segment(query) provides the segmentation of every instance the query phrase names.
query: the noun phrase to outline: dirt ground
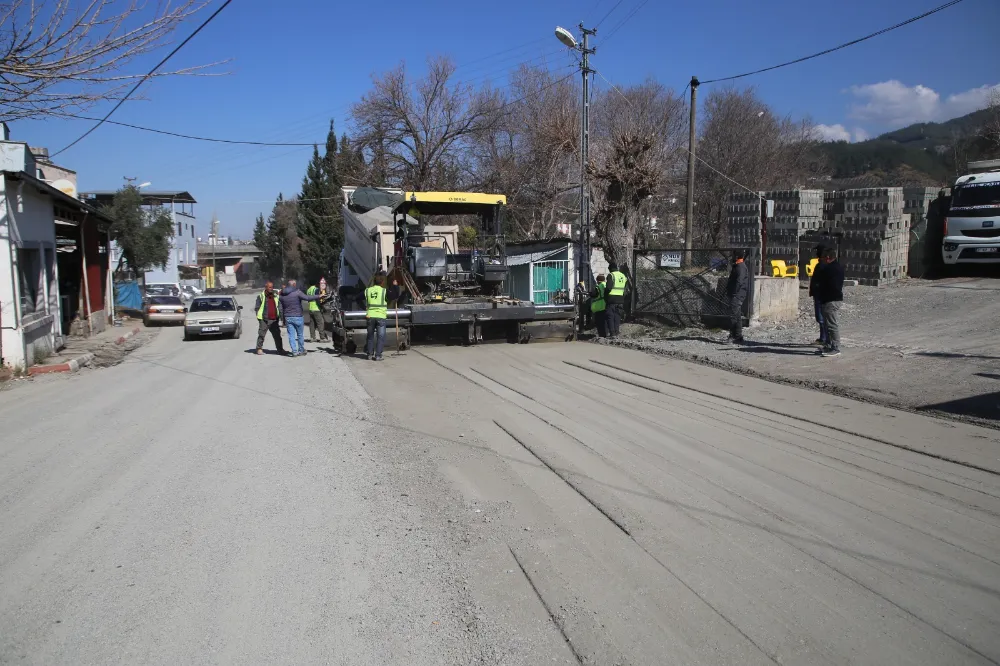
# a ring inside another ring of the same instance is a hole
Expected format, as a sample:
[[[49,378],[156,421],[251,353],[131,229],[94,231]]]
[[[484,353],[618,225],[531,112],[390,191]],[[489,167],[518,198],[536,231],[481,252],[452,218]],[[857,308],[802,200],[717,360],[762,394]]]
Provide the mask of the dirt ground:
[[[744,331],[749,344],[740,348],[728,343],[726,330],[672,329],[632,324],[623,327],[623,338],[614,344],[681,358],[761,378],[815,388],[863,400],[911,410],[927,411],[1000,429],[1000,279],[980,278],[944,278],[936,281],[910,280],[888,287],[847,287],[841,318],[843,355],[834,359],[818,357],[812,343],[819,336],[811,302],[804,288],[800,293],[799,319],[792,324],[759,326]]]

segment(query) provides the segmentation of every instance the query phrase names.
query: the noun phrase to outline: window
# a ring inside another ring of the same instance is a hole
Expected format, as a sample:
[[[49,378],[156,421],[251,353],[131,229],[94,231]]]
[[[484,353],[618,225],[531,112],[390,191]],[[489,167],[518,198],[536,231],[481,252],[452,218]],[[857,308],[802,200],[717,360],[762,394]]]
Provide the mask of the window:
[[[190,312],[232,311],[236,310],[232,299],[212,299],[200,298],[193,301],[190,307]]]
[[[30,314],[44,311],[43,294],[40,287],[41,283],[41,267],[40,254],[37,249],[18,248],[17,253],[18,268],[20,281],[22,314]]]

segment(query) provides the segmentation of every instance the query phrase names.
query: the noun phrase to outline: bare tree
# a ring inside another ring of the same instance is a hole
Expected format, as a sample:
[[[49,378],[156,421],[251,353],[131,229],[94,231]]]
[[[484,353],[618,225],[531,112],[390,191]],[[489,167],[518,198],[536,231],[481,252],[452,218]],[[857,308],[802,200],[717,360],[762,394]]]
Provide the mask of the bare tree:
[[[654,81],[648,81],[641,85],[607,91],[597,100],[588,171],[592,178],[593,218],[598,240],[602,243],[606,258],[622,266],[632,266],[633,252],[637,239],[646,227],[642,214],[650,196],[665,195],[680,164],[685,114],[683,101],[671,90]]]
[[[126,73],[126,68],[137,59],[166,45],[171,34],[188,19],[208,3],[204,0],[182,0],[175,6],[163,3],[152,16],[146,12],[145,3],[135,0],[86,0],[82,3],[66,0],[44,2],[14,0],[0,9],[0,119],[7,121],[52,116],[64,116],[84,110],[102,101],[118,99],[146,73]],[[219,63],[156,73],[157,77],[185,74],[205,74],[204,69]]]
[[[745,188],[755,191],[777,188],[793,188],[804,185],[809,178],[821,175],[822,169],[815,151],[817,140],[812,124],[807,120],[796,122],[787,117],[781,119],[758,97],[752,88],[741,90],[731,88],[712,91],[706,98],[698,154],[702,160],[697,165],[698,174],[696,193],[696,244],[719,245],[725,228],[725,206],[730,193]]]
[[[555,79],[550,72],[538,68],[522,67],[511,76],[509,99],[497,121],[476,136],[473,167],[476,187],[505,193],[508,198],[507,215],[511,234],[520,239],[548,240],[557,235],[558,224],[575,221],[579,210],[579,128],[578,87],[565,78]]]
[[[421,189],[456,185],[452,181],[467,168],[463,163],[469,138],[490,126],[496,119],[501,104],[499,95],[488,89],[476,90],[472,86],[453,81],[454,65],[448,58],[435,58],[428,61],[428,71],[425,77],[415,82],[409,81],[404,64],[373,80],[374,87],[351,109],[356,131],[354,141],[365,149],[371,164],[384,159],[387,176],[406,188]]]

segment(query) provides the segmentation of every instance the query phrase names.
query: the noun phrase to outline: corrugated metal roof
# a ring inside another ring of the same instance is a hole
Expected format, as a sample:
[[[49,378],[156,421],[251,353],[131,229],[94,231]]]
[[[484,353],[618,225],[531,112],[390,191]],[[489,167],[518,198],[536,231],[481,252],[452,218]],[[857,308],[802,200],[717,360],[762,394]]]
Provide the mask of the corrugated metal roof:
[[[543,261],[566,250],[565,246],[560,248],[525,254],[507,255],[507,266],[514,266],[525,265],[534,262]]]

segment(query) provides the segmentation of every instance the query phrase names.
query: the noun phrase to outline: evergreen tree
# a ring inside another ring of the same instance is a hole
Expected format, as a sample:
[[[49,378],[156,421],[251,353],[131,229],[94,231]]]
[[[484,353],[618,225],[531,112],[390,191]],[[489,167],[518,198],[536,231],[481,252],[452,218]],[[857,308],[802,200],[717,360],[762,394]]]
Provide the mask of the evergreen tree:
[[[341,183],[338,170],[337,136],[331,121],[324,153],[322,157],[316,146],[304,177],[298,208],[296,227],[301,243],[301,256],[306,279],[310,283],[315,283],[322,276],[332,276],[336,271],[343,242],[343,222],[340,211]]]

